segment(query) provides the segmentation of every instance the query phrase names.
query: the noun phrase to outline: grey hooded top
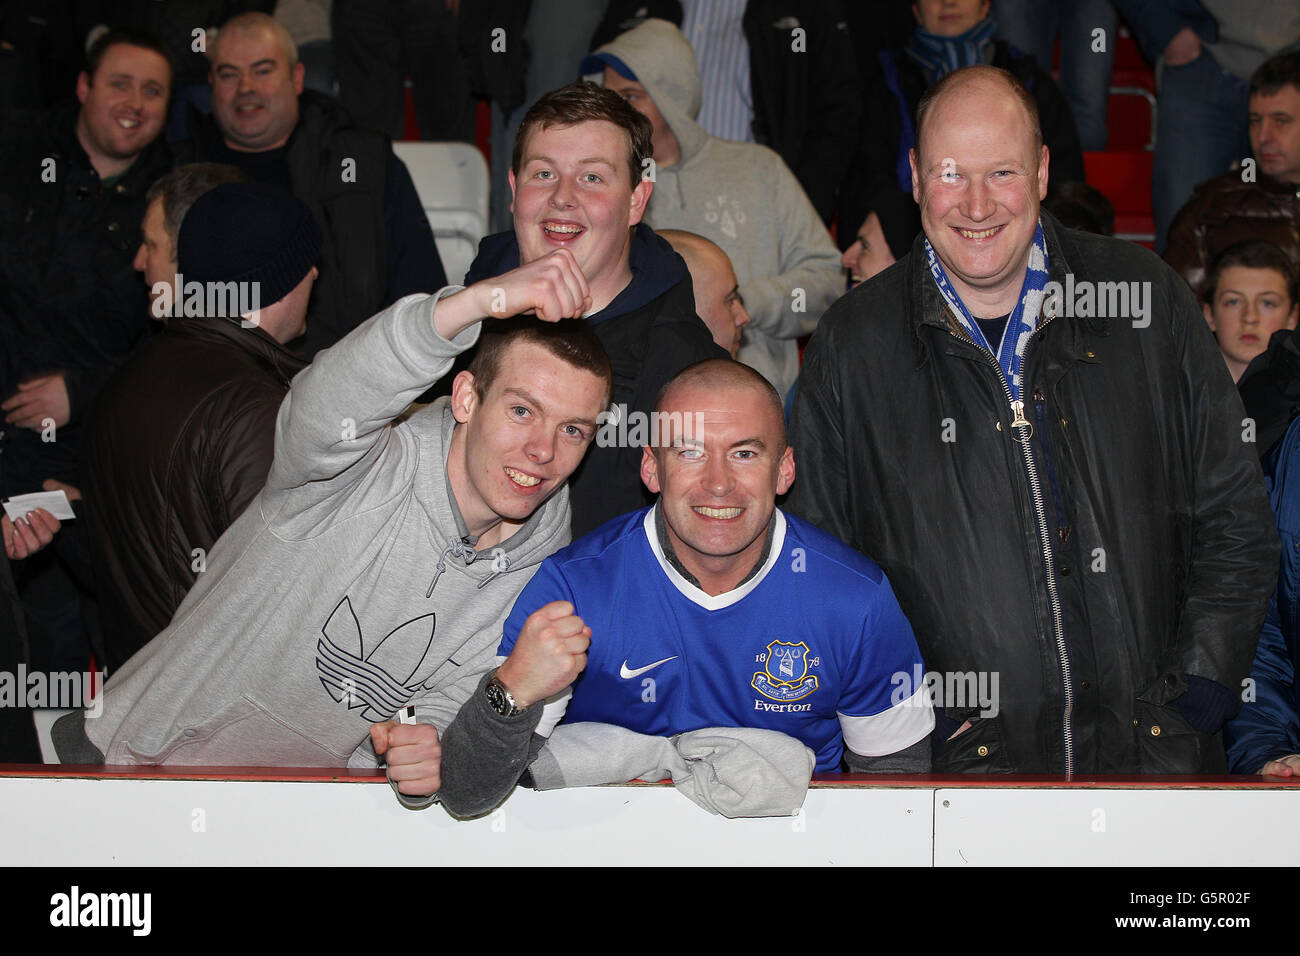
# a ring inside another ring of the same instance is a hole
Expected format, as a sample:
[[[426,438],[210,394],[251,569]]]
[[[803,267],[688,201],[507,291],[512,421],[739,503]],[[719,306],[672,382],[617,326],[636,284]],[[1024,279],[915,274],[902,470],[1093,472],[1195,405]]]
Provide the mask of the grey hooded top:
[[[444,469],[455,421],[445,398],[397,423],[392,421],[478,339],[477,325],[448,342],[433,329],[431,295],[408,296],[366,322],[296,377],[277,417],[274,462],[265,489],[214,546],[204,570],[167,628],[107,681],[102,716],[85,720],[87,734],[111,764],[254,765],[378,767],[368,736],[370,724],[392,718],[402,706],[413,703],[417,722],[431,723],[443,733],[494,661],[503,621],[542,559],[569,541],[568,489],[563,487],[500,547],[476,555],[449,492]]]

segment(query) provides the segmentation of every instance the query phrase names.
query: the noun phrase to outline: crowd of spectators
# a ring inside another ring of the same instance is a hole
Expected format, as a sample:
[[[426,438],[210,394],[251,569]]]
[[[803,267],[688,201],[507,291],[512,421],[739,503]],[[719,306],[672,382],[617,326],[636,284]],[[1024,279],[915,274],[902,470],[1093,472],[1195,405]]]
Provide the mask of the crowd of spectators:
[[[0,2],[0,495],[64,494],[76,518],[59,520],[46,504],[0,518],[0,672],[107,670],[105,719],[59,721],[53,738],[64,761],[385,766],[401,802],[420,807],[440,793],[456,814],[484,813],[516,784],[670,769],[676,756],[620,736],[618,772],[565,762],[598,747],[555,728],[596,719],[651,738],[727,725],[771,730],[817,701],[798,730],[818,771],[888,772],[1300,773],[1300,568],[1296,562],[1300,453],[1300,13],[1286,3],[1206,0],[787,2],[780,0],[492,0],[59,2]],[[1155,68],[1154,255],[1115,235],[1115,206],[1087,180],[1086,154],[1107,148],[1107,100],[1121,17]],[[491,227],[466,275],[447,276],[411,174],[391,146],[410,127],[423,139],[488,143]],[[1000,702],[888,700],[889,673],[998,675]],[[0,761],[39,760],[29,709],[0,705]],[[690,681],[668,676],[690,653],[713,694],[740,680],[758,713],[694,699]],[[767,773],[789,774],[791,755],[745,737]],[[714,625],[750,640],[727,664]],[[672,717],[636,706],[671,694]],[[658,623],[681,643],[648,640]]]

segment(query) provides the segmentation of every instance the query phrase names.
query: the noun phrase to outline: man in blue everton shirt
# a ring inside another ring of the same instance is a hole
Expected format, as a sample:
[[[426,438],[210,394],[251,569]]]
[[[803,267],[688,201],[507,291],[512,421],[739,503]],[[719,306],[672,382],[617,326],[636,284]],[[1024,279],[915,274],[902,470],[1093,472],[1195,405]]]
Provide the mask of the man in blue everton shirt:
[[[933,717],[927,693],[897,678],[921,669],[921,659],[910,627],[881,568],[837,539],[775,508],[775,497],[786,492],[796,477],[793,450],[787,445],[779,396],[760,375],[741,363],[711,359],[685,369],[660,393],[641,467],[642,480],[659,499],[655,506],[616,518],[548,559],[520,596],[506,623],[499,655],[508,656],[524,631],[549,632],[555,654],[587,655],[585,670],[567,691],[536,707],[548,688],[535,686],[528,662],[516,654],[496,674],[503,723],[519,721],[545,738],[559,719],[616,724],[640,733],[666,737],[706,727],[754,727],[780,731],[800,740],[816,754],[816,772],[837,772],[842,756],[853,771],[927,771]],[[526,748],[529,740],[517,732],[515,750]]]

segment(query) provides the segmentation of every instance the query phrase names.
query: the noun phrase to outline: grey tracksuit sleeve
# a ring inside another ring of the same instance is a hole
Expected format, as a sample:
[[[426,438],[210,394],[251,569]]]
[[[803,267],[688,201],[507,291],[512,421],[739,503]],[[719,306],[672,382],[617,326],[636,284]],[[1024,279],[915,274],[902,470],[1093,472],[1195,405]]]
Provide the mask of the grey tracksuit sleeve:
[[[445,732],[442,741],[442,785],[438,795],[440,801],[455,817],[474,817],[487,813],[505,800],[542,744],[544,739],[534,733],[543,711],[542,706],[534,706],[513,717],[503,717],[490,707],[483,689],[494,671],[489,671],[480,678],[475,689]]]
[[[277,417],[274,461],[267,482],[268,497],[293,488],[295,507],[307,510],[312,502],[326,501],[333,510],[350,485],[364,481],[366,469],[356,464],[378,457],[391,433],[386,427],[421,394],[450,370],[457,355],[478,341],[479,325],[475,324],[450,341],[442,338],[433,326],[435,300],[461,290],[451,285],[434,296],[416,295],[406,297],[366,321],[338,344],[318,354],[312,364],[296,376]]]
[[[530,769],[537,789],[595,785],[636,779],[657,780],[671,775],[676,789],[703,809],[729,818],[790,815],[802,805],[815,764],[815,754],[800,741],[778,732],[754,728],[706,728],[667,738],[644,735],[616,726],[596,723],[580,723],[558,726]]]

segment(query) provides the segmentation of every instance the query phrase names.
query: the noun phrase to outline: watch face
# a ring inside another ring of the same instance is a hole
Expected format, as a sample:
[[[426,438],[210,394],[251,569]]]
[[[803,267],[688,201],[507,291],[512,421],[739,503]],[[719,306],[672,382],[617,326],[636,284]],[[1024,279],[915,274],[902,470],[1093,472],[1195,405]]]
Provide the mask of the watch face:
[[[495,711],[504,716],[509,716],[514,709],[509,702],[505,689],[499,680],[494,677],[486,684],[485,692],[491,705]]]

